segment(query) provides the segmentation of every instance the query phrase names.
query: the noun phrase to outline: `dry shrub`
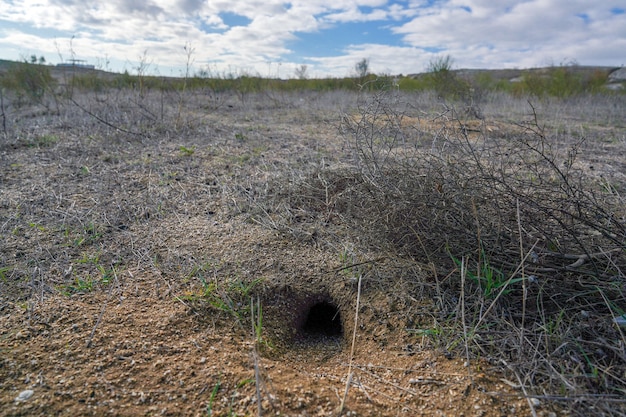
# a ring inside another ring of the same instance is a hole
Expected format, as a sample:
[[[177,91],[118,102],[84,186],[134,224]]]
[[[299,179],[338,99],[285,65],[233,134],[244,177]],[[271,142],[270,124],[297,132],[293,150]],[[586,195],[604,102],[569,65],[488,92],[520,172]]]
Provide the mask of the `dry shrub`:
[[[432,270],[432,282],[423,283],[438,302],[438,344],[452,353],[486,357],[509,370],[526,394],[563,402],[581,414],[591,405],[609,414],[622,410],[626,371],[625,337],[613,320],[626,310],[626,226],[623,202],[617,193],[585,175],[578,161],[584,143],[546,135],[531,104],[530,119],[505,132],[493,132],[464,120],[449,106],[424,122],[418,111],[399,102],[393,94],[385,92],[361,98],[357,113],[344,115],[341,128],[352,149],[353,162],[339,168],[320,167],[315,172],[293,178],[288,186],[271,188],[276,197],[265,222],[300,238],[314,239],[317,233],[332,224],[347,232],[368,251],[375,249],[398,255]]]

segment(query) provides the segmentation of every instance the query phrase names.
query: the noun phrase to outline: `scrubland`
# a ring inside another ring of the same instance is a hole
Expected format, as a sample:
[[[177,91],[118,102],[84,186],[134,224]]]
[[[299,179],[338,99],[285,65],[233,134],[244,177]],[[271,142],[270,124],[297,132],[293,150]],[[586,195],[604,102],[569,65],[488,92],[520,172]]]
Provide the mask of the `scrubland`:
[[[543,78],[540,90],[531,78],[511,87],[484,76],[468,81],[446,71],[399,83],[381,75],[357,79],[281,81],[250,77],[219,79],[182,78],[174,81],[129,75],[104,79],[94,75],[54,77],[37,67],[24,67],[3,74],[0,157],[0,415],[156,415],[625,415],[626,357],[623,321],[626,307],[626,94],[600,90],[601,75],[585,80],[555,72],[559,90]]]

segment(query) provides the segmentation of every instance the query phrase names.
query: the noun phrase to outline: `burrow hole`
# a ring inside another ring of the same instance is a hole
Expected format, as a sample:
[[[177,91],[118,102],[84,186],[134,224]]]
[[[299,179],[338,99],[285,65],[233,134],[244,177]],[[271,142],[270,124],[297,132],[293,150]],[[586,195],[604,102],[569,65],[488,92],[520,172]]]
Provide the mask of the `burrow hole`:
[[[327,301],[323,301],[312,305],[306,315],[301,331],[302,335],[308,338],[318,339],[327,337],[340,338],[343,336],[343,329],[339,309],[333,304]]]

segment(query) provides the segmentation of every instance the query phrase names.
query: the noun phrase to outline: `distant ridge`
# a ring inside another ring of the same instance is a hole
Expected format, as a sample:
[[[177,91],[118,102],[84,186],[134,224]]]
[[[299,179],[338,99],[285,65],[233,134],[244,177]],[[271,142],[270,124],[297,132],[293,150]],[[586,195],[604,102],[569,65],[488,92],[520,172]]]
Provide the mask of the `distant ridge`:
[[[462,78],[473,78],[480,74],[488,74],[495,81],[505,80],[512,82],[519,81],[524,74],[547,74],[560,66],[552,66],[548,67],[542,67],[522,69],[515,68],[511,69],[454,69],[450,71]],[[105,79],[113,79],[123,74],[118,72],[113,72],[96,69],[94,65],[85,64],[86,61],[79,60],[75,63],[70,62],[53,65],[42,64],[50,69],[51,76],[61,82],[65,80],[67,76],[73,73],[85,74],[86,73],[93,73]],[[583,76],[590,76],[599,72],[607,76],[618,71],[623,70],[624,67],[570,65],[561,67],[571,72],[577,73]],[[0,59],[0,76],[9,69],[11,65],[20,64],[20,62],[8,60]],[[415,73],[406,75],[407,78],[419,78],[427,74],[425,71],[421,73]],[[165,76],[160,75],[148,77],[164,79],[181,79],[181,77]],[[626,80],[620,78],[610,80],[610,83],[624,83]],[[32,65],[43,65],[41,64],[29,64]]]

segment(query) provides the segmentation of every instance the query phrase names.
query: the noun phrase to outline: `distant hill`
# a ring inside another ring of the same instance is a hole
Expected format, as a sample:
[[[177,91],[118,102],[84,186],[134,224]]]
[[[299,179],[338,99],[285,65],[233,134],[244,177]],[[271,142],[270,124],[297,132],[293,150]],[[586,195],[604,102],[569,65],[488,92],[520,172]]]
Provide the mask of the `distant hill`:
[[[528,73],[540,75],[546,74],[556,67],[539,67],[541,68],[519,69],[456,69],[451,71],[463,78],[471,79],[480,74],[487,74],[495,81],[505,80],[513,82],[518,81],[523,74]],[[70,76],[74,74],[94,74],[104,79],[110,80],[122,75],[119,73],[109,72],[97,69],[79,65],[69,65],[65,64],[61,66],[51,65],[46,65],[50,70],[51,76],[62,83]],[[574,65],[565,67],[568,71],[577,73],[583,76],[591,76],[599,73],[608,75],[615,71],[620,69],[619,67],[597,66],[583,66]],[[12,65],[19,64],[19,62],[0,59],[0,75],[8,70]],[[411,78],[420,78],[427,73],[413,73],[405,76]],[[157,78],[163,78],[180,79],[180,77],[174,77],[160,76]]]
[[[468,78],[472,78],[479,74],[489,74],[495,81],[504,80],[513,81],[520,78],[524,73],[539,74],[546,74],[556,67],[538,67],[540,68],[518,69],[456,69],[451,71],[460,76]],[[598,72],[607,75],[616,70],[620,67],[594,66],[579,66],[567,66],[565,67],[568,71],[580,74],[584,76],[590,76]],[[425,73],[408,74],[408,77],[417,78],[424,75]]]
[[[113,79],[122,74],[100,70],[89,66],[65,64],[61,65],[54,65],[42,64],[49,69],[51,76],[61,83],[69,76],[76,74],[87,74],[92,73],[104,79]],[[21,62],[0,59],[0,75],[9,70],[11,66],[18,64]],[[29,64],[32,65],[42,65],[40,64]]]

